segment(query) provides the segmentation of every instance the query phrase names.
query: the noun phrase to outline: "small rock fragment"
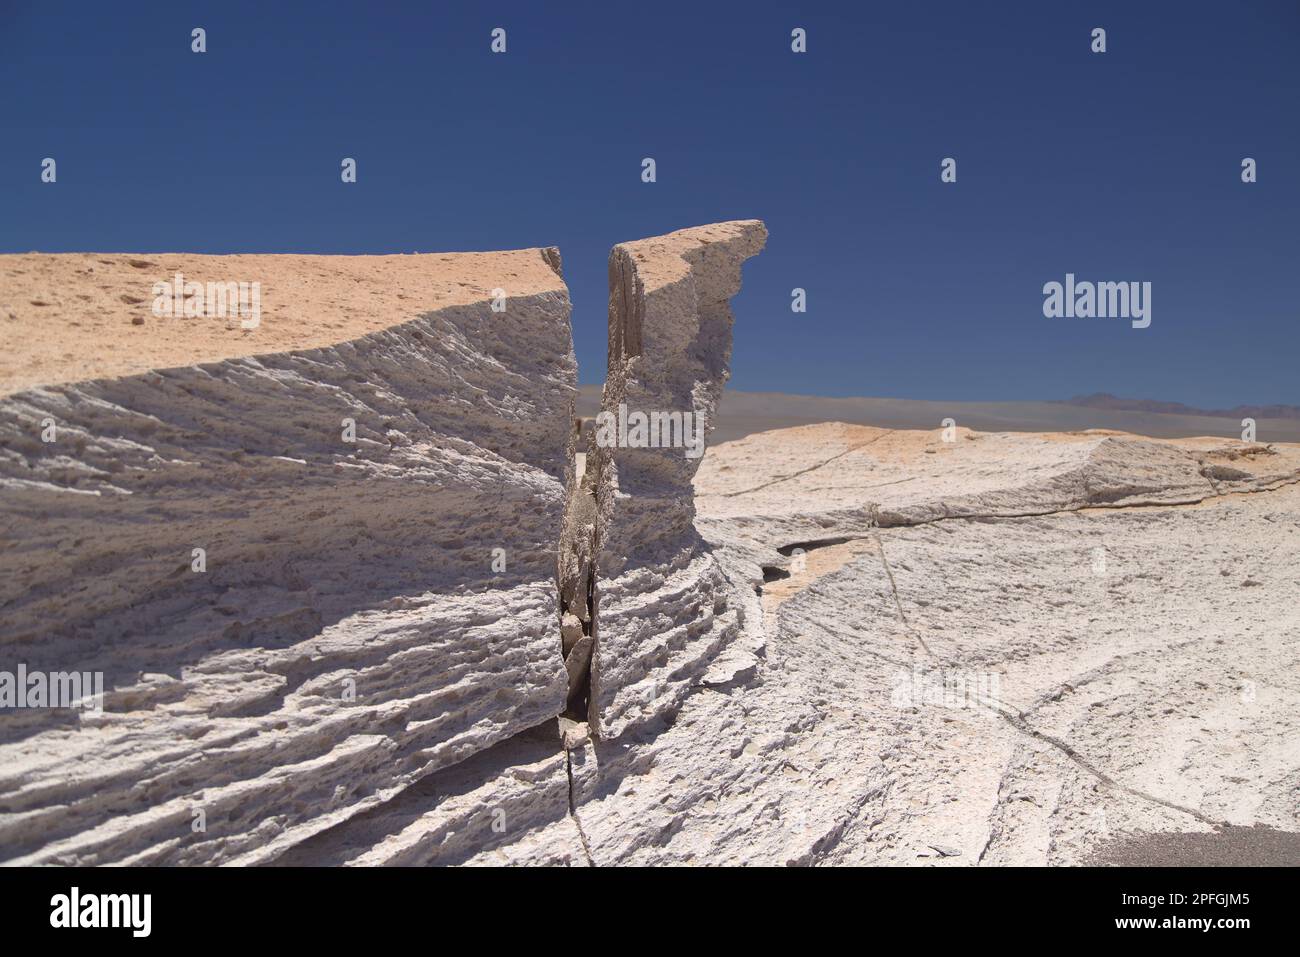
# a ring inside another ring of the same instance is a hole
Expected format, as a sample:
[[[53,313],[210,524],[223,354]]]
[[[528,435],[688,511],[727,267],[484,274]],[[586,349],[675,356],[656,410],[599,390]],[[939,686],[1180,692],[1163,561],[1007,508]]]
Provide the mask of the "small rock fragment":
[[[561,625],[562,647],[563,654],[567,659],[575,645],[583,636],[582,622],[577,616],[571,613],[564,613]]]
[[[589,727],[587,722],[580,722],[561,716],[558,720],[562,745],[565,750],[572,750],[581,746],[589,740]]]

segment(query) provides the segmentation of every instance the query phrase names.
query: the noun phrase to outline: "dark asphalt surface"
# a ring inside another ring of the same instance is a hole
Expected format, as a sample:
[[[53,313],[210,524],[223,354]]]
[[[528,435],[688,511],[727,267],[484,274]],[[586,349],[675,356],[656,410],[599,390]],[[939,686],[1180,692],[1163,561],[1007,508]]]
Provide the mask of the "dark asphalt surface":
[[[1166,833],[1128,834],[1115,839],[1099,848],[1088,862],[1095,865],[1200,867],[1213,866],[1300,866],[1300,832],[1281,831],[1261,825],[1246,827],[1229,827],[1217,832],[1203,833]]]

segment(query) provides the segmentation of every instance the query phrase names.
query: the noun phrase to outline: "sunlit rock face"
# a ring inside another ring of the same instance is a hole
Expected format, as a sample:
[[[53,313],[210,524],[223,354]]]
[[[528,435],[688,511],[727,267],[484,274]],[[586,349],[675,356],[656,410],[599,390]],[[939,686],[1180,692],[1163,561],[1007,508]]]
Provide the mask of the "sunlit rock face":
[[[616,246],[610,256],[609,370],[595,432],[596,499],[598,508],[596,582],[597,630],[593,663],[590,720],[597,735],[610,738],[677,705],[686,689],[704,675],[742,631],[743,604],[727,598],[734,585],[696,530],[693,480],[729,368],[733,319],[729,301],[740,289],[742,264],[763,249],[767,232],[760,221],[739,221],[700,227]]]

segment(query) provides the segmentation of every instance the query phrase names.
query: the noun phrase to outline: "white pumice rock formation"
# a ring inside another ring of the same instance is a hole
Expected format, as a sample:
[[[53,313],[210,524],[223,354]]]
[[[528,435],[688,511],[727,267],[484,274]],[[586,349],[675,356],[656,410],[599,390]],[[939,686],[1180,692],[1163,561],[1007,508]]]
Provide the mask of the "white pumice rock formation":
[[[1085,863],[1101,845],[1132,832],[1207,832],[1220,826],[1261,824],[1293,833],[1300,818],[1300,608],[1300,448],[1212,438],[1162,442],[1118,434],[1010,434],[890,432],[831,424],[762,434],[711,449],[695,479],[697,519],[717,558],[758,572],[757,562],[772,559],[758,617],[764,644],[757,665],[718,685],[696,679],[674,706],[612,738],[570,750],[571,819],[529,819],[515,839],[484,849],[471,862],[584,860],[593,864],[886,864],[946,866]],[[803,541],[805,556],[783,554]],[[512,786],[508,773],[491,790]]]
[[[6,529],[20,547],[5,552],[1,644],[11,671],[104,673],[103,711],[7,709],[0,717],[0,861],[12,863],[416,863],[422,860],[588,861],[573,809],[572,749],[584,760],[589,727],[606,737],[675,707],[692,679],[715,665],[756,599],[749,582],[729,604],[730,581],[694,528],[691,480],[699,460],[678,447],[642,455],[592,448],[593,468],[575,475],[575,376],[567,298],[556,251],[397,257],[20,256],[0,260],[26,344],[1,365],[0,473]],[[741,263],[763,246],[761,223],[706,226],[615,248],[620,280],[613,334],[639,337],[620,347],[612,401],[709,418],[727,375],[731,320],[727,299],[739,288]],[[254,330],[216,319],[153,316],[147,290],[180,272],[193,281],[260,281],[266,316]],[[600,648],[598,581],[607,574],[610,627]],[[492,311],[498,288],[508,292],[505,313]],[[592,661],[603,681],[591,692]]]
[[[0,363],[0,486],[5,539],[0,667],[103,668],[108,692],[103,714],[0,713],[0,862],[150,862],[366,865],[887,864],[938,866],[1082,863],[1125,834],[1207,832],[1234,824],[1300,829],[1300,446],[1211,437],[1159,441],[1118,432],[1004,433],[893,430],[831,423],[753,434],[690,459],[680,448],[604,448],[572,428],[573,362],[557,254],[533,250],[462,257],[294,257],[222,257],[212,268],[270,275],[266,328],[233,338],[182,324],[133,325],[121,307],[135,271],[209,268],[202,257],[0,257],[28,343]],[[604,409],[710,414],[725,380],[741,263],[763,246],[762,224],[737,221],[622,245],[611,256],[610,365]],[[66,294],[84,287],[121,336],[157,334],[92,358],[42,338],[31,310],[76,307]],[[354,410],[359,442],[343,450],[335,441],[344,410]],[[507,314],[490,313],[489,290],[511,290]],[[57,420],[60,439],[38,446],[41,418]],[[207,547],[208,572],[189,572],[193,546]],[[490,569],[495,546],[506,547],[507,571]]]
[[[954,518],[1012,518],[1092,508],[1192,504],[1226,493],[1265,490],[1294,482],[1299,461],[1294,445],[1264,445],[1223,438],[1157,440],[1102,430],[1061,433],[982,433],[959,427],[926,432],[829,423],[754,434],[726,445],[726,453],[706,457],[697,482],[700,527],[710,536],[765,550],[750,553],[753,559],[784,568],[784,559],[769,550],[861,534],[872,528],[912,525]]]
[[[553,718],[563,709],[567,689],[555,595],[556,548],[572,454],[572,410],[576,381],[567,296],[555,250],[381,257],[3,256],[5,296],[22,296],[0,409],[0,519],[7,542],[0,559],[0,671],[104,672],[103,713],[25,709],[0,712],[0,860],[28,863],[209,863],[262,861],[402,790],[407,784]],[[149,285],[179,272],[197,279],[261,281],[266,314],[251,332],[213,318],[158,318],[150,313]],[[105,308],[79,326],[77,293]],[[47,338],[63,339],[67,362],[54,361]],[[493,289],[506,290],[505,311],[492,311]]]
[[[718,554],[769,564],[761,624],[766,641],[758,668],[723,686],[694,685],[678,709],[608,746],[598,742],[574,764],[575,812],[596,863],[904,864],[1082,863],[1105,842],[1127,833],[1207,831],[1217,826],[1261,824],[1293,832],[1300,817],[1300,670],[1300,448],[1210,438],[1160,442],[1118,434],[1008,434],[896,432],[831,424],[765,433],[711,449],[696,477],[698,524]]]
[[[739,635],[745,610],[727,598],[734,584],[694,527],[693,480],[703,448],[690,443],[707,432],[729,371],[733,319],[728,301],[740,288],[742,263],[762,250],[767,234],[761,221],[744,221],[700,227],[614,247],[610,257],[609,368],[601,406],[607,429],[596,428],[592,464],[597,508],[595,605],[598,609],[589,720],[596,734],[614,739],[633,725],[670,710]],[[633,432],[638,414],[646,420],[651,447],[638,446]]]

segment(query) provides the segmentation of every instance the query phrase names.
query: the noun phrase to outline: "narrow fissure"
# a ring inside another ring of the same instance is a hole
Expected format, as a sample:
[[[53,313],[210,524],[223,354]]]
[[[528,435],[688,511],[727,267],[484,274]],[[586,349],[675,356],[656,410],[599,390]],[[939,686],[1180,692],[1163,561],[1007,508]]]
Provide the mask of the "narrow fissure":
[[[588,839],[577,811],[573,765],[573,749],[582,747],[591,737],[592,675],[597,637],[596,557],[597,553],[597,505],[596,492],[600,468],[590,423],[575,416],[568,449],[570,459],[563,520],[557,559],[557,580],[562,654],[567,675],[567,692],[564,710],[557,718],[567,777],[567,810],[577,832],[587,866],[596,867]]]
[[[595,458],[590,429],[579,419],[575,419],[571,447],[573,451],[572,480],[565,503],[564,523],[560,539],[559,572],[559,605],[562,654],[568,678],[566,704],[561,716],[561,729],[568,746],[574,733],[579,739],[587,737],[586,725],[591,704],[591,672],[596,640],[595,556],[596,550],[596,485],[598,469],[587,467]]]
[[[611,463],[595,443],[594,421],[575,417],[568,445],[569,463],[563,523],[559,545],[558,574],[561,647],[568,683],[565,707],[559,718],[560,735],[566,750],[599,735],[595,685],[598,678],[598,615],[597,562],[601,533],[601,509],[609,505],[599,499]],[[610,340],[606,385],[602,403],[607,401],[611,382],[617,379],[618,362],[641,353],[641,325],[644,306],[634,266],[625,250],[615,246],[608,263],[609,293],[608,313]]]
[[[565,708],[557,718],[568,780],[568,813],[574,824],[588,866],[596,867],[588,839],[577,811],[573,765],[573,750],[582,747],[592,736],[594,726],[592,676],[597,637],[596,557],[598,545],[596,492],[600,467],[590,427],[580,419],[575,419],[570,448],[572,461],[570,485],[567,490],[558,561],[558,574],[561,647],[568,683]]]
[[[568,798],[569,814],[574,823],[588,866],[592,867],[596,866],[591,850],[589,842],[577,812],[574,791],[574,782],[572,764],[572,751],[566,751],[566,767],[568,778]]]

